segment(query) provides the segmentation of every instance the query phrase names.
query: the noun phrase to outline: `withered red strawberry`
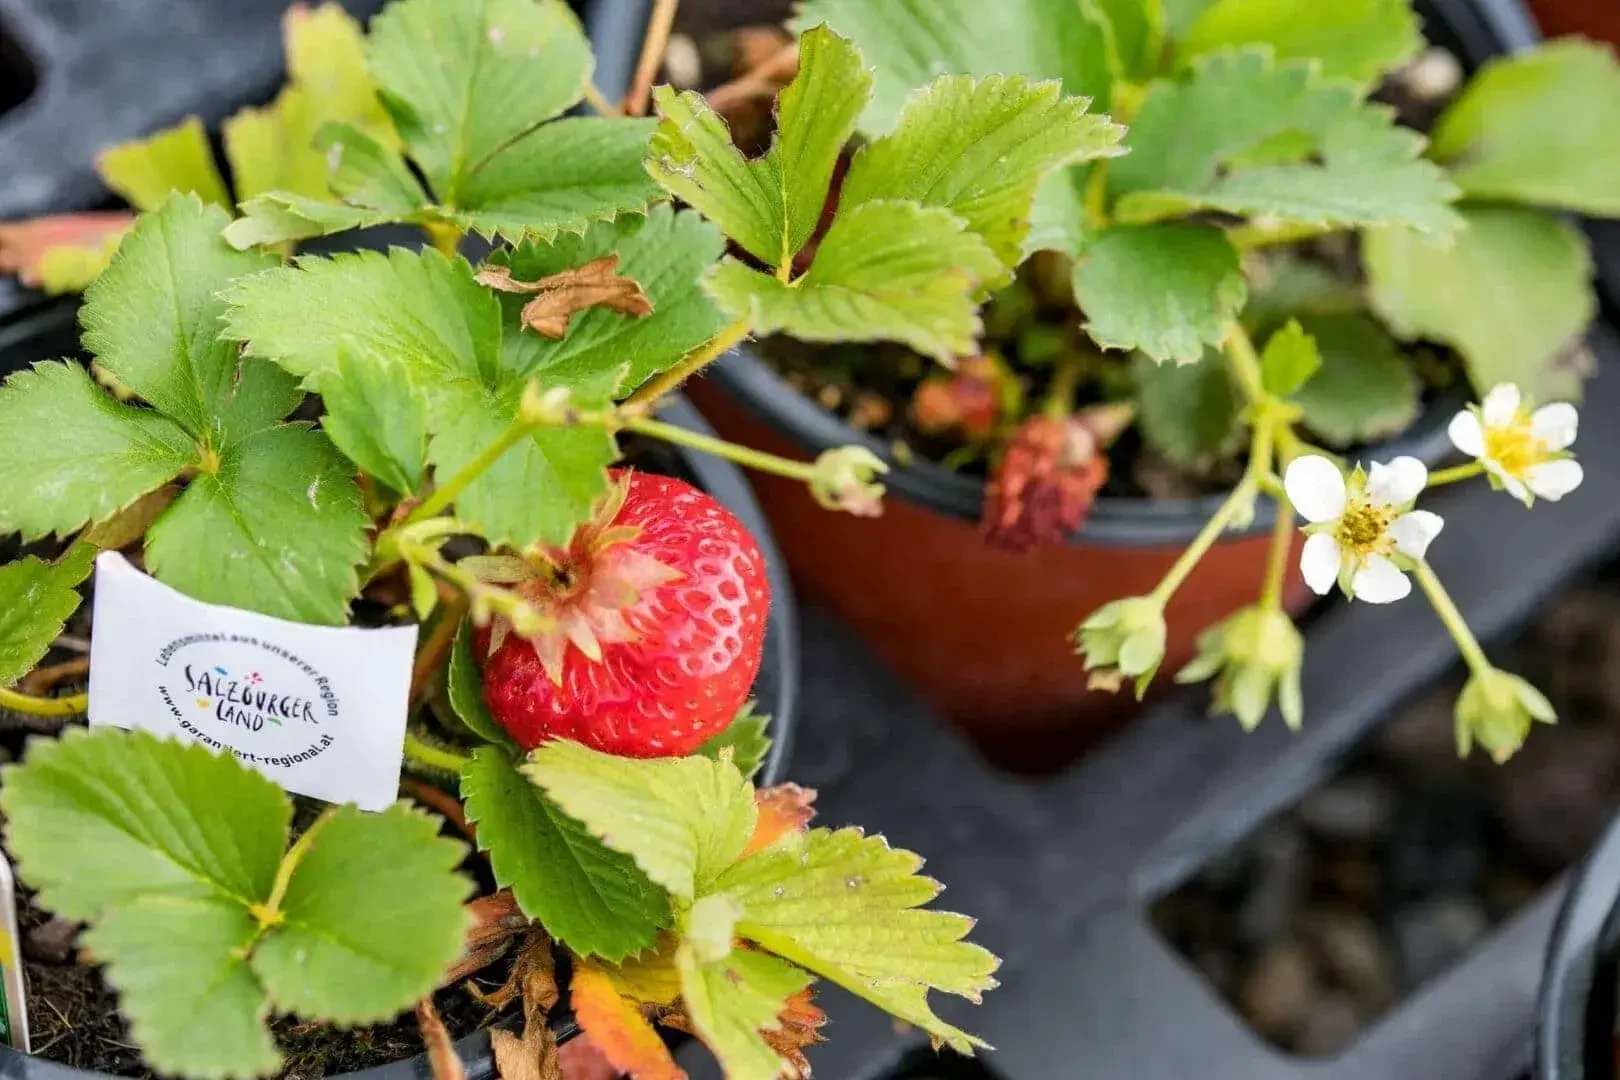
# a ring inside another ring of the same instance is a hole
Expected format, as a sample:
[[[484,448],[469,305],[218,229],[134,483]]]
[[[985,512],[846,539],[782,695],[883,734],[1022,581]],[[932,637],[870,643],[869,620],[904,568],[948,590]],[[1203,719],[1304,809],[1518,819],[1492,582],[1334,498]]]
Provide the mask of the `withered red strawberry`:
[[[547,618],[548,629],[522,637],[502,626],[480,637],[485,700],[497,722],[525,749],[559,736],[623,756],[646,757],[687,754],[725,727],[747,699],[761,660],[770,597],[764,559],[754,539],[730,512],[708,494],[680,480],[643,472],[614,470],[614,493],[596,521],[580,529],[568,548],[525,559],[483,560],[485,573],[521,594]]]

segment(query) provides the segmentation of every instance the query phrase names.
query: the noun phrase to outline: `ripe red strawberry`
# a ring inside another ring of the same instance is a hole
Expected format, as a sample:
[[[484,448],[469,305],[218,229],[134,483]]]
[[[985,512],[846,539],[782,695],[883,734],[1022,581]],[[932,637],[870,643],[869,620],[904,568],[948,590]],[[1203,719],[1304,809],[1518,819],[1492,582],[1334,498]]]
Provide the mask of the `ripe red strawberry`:
[[[769,598],[764,559],[755,541],[733,515],[708,494],[678,479],[628,470],[614,470],[615,492],[596,522],[581,528],[567,551],[552,551],[526,575],[507,565],[503,580],[556,622],[554,629],[522,638],[497,626],[492,653],[486,636],[482,643],[484,696],[494,718],[526,750],[552,738],[569,738],[610,753],[639,758],[688,754],[727,725],[746,701],[761,660]]]

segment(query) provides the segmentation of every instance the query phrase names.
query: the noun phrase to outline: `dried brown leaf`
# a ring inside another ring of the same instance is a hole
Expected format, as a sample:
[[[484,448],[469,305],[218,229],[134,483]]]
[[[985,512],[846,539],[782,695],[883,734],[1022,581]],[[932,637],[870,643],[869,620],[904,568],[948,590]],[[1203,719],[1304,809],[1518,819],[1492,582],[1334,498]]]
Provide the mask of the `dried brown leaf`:
[[[802,832],[813,818],[815,813],[813,803],[817,795],[816,790],[789,783],[757,790],[755,794],[757,813],[756,825],[743,855],[749,855],[768,847],[789,833]]]
[[[446,1028],[430,997],[424,997],[417,1004],[416,1015],[426,1049],[434,1080],[466,1080],[465,1069]]]
[[[619,255],[612,253],[580,266],[529,283],[514,278],[509,267],[491,264],[481,268],[477,276],[480,283],[501,292],[535,295],[522,309],[521,321],[524,326],[552,340],[561,340],[566,334],[574,314],[596,307],[603,307],[628,317],[644,317],[653,313],[653,304],[636,280],[618,273]]]

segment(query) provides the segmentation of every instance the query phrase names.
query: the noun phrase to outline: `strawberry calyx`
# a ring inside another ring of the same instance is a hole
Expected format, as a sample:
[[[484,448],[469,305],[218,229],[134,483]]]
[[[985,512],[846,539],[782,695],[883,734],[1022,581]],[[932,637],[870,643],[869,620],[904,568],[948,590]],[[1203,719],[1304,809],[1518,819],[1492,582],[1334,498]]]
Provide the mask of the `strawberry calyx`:
[[[507,588],[522,598],[538,617],[520,627],[498,614],[491,616],[487,655],[493,655],[513,633],[531,643],[550,682],[560,685],[570,643],[593,663],[602,661],[604,645],[636,641],[639,636],[627,616],[641,603],[647,592],[685,577],[681,572],[639,550],[634,542],[642,532],[638,526],[615,525],[629,489],[629,472],[612,477],[608,493],[589,521],[579,526],[566,547],[540,545],[517,552],[465,557],[460,564],[481,581]]]

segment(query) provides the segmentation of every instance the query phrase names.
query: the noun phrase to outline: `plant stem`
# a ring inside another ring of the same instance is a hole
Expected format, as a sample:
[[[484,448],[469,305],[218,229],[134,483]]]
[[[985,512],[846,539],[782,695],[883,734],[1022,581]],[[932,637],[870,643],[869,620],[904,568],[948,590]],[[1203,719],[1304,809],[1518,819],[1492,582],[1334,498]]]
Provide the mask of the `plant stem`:
[[[1083,372],[1082,357],[1073,353],[1065,353],[1057,358],[1052,378],[1044,403],[1043,410],[1048,417],[1060,419],[1073,413],[1076,395]]]
[[[791,78],[797,69],[799,48],[796,41],[785,46],[757,68],[708,92],[706,99],[711,108],[723,115],[741,103],[775,94],[777,83]]]
[[[814,463],[796,461],[695,432],[669,423],[641,417],[628,417],[622,421],[622,428],[726,459],[749,468],[801,482],[807,482],[816,474]]]
[[[88,710],[88,695],[84,693],[55,697],[38,697],[0,686],[0,708],[37,716],[60,717],[80,715]]]
[[[680,0],[654,0],[654,6],[631,87],[625,98],[623,111],[626,115],[639,117],[645,114],[649,101],[651,88],[661,65]]]
[[[451,505],[467,487],[510,450],[536,429],[536,425],[520,418],[514,420],[508,428],[473,459],[464,465],[444,483],[437,486],[433,492],[412,510],[405,520],[406,525],[415,524],[437,516]]]
[[[695,349],[673,367],[643,385],[620,406],[621,411],[636,413],[651,413],[656,402],[747,337],[750,331],[748,320],[740,320],[725,327],[706,343]]]
[[[470,759],[465,755],[430,744],[407,729],[404,739],[404,755],[418,764],[431,769],[446,771],[458,775]]]
[[[436,250],[447,258],[452,258],[459,253],[460,245],[465,232],[458,227],[443,221],[427,221],[422,226],[428,234]]]
[[[488,610],[515,622],[520,613],[525,613],[530,620],[553,626],[553,620],[532,608],[516,594],[484,582],[466,570],[444,558],[435,545],[421,537],[406,534],[396,536],[393,542],[399,558],[418,565],[455,585],[468,597],[476,614],[481,603]],[[452,519],[440,518],[433,521],[447,524],[440,534],[470,530],[464,529]]]
[[[1413,573],[1438,616],[1451,634],[1471,672],[1476,675],[1483,675],[1489,672],[1493,667],[1465,620],[1446,590],[1427,562],[1419,560],[1416,565]]]
[[[1264,388],[1262,371],[1258,355],[1252,341],[1240,322],[1235,321],[1223,341],[1223,350],[1244,394],[1252,404],[1259,405],[1271,397]]]
[[[311,847],[317,835],[339,810],[336,806],[325,810],[310,827],[294,843],[284,855],[277,869],[270,896],[261,904],[257,903],[250,905],[250,912],[262,930],[281,924],[285,917],[280,908],[294,872]]]
[[[1284,493],[1276,497],[1276,514],[1268,556],[1267,571],[1260,602],[1263,608],[1278,611],[1281,607],[1282,590],[1294,535],[1295,515],[1292,505]]]
[[[1162,604],[1167,602],[1224,530],[1241,505],[1253,498],[1260,484],[1260,478],[1270,472],[1273,444],[1274,429],[1271,423],[1261,423],[1254,430],[1249,461],[1243,477],[1224,502],[1178,559],[1151,595]]]
[[[418,652],[413,665],[409,694],[409,699],[413,701],[419,697],[429,678],[442,663],[449,650],[462,619],[462,606],[458,600],[454,603],[446,604],[441,611],[439,620]]]
[[[1432,488],[1462,481],[1484,474],[1486,468],[1480,463],[1476,461],[1432,472],[1428,476],[1427,487]]]
[[[587,79],[582,86],[582,95],[584,99],[598,115],[605,117],[616,117],[622,115],[620,109],[612,103],[608,101],[591,79]]]

